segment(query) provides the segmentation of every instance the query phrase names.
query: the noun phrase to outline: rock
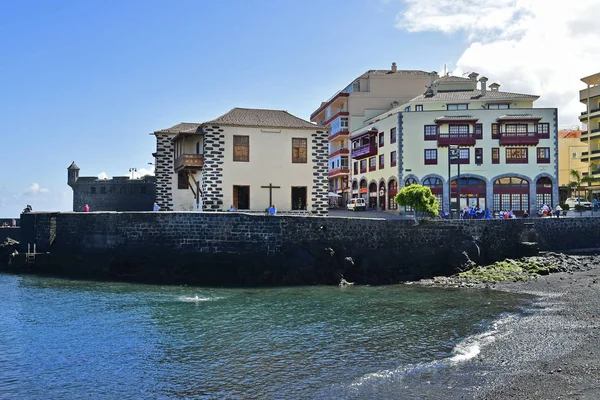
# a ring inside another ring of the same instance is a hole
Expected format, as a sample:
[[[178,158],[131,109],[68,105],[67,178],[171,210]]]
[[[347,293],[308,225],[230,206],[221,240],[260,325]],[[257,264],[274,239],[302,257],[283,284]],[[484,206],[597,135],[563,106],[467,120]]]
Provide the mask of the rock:
[[[0,266],[9,264],[10,256],[17,252],[17,248],[19,244],[19,242],[10,238],[6,238],[6,239],[0,246]]]

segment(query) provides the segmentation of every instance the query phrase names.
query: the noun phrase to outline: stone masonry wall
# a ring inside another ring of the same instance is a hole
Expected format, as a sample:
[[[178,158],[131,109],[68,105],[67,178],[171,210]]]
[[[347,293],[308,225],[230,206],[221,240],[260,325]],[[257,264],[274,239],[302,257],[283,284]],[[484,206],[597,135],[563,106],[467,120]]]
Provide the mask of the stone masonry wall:
[[[400,281],[455,273],[469,258],[481,264],[520,255],[522,241],[538,241],[542,249],[553,250],[600,247],[600,225],[595,218],[584,218],[472,221],[429,221],[416,226],[409,220],[382,220],[351,218],[272,217],[239,213],[156,212],[120,213],[93,213],[33,213],[23,215],[21,223],[21,251],[29,243],[37,243],[38,252],[50,251],[50,261],[44,270],[91,274],[165,283],[253,285],[308,284],[336,284],[343,275],[347,280],[367,284],[396,283]]]
[[[313,173],[313,183],[311,195],[311,209],[314,215],[324,216],[328,215],[328,143],[328,131],[317,131],[311,135],[312,139],[312,153]]]
[[[222,184],[224,157],[226,153],[225,149],[224,130],[217,126],[204,127],[204,150],[205,154],[202,178],[202,195],[203,211],[218,211],[223,209],[223,189]]]
[[[174,170],[173,160],[174,146],[168,134],[160,134],[156,133],[156,139],[157,143],[156,148],[155,168],[156,186],[156,202],[161,208],[161,210],[168,211],[173,210],[172,182],[173,168]]]

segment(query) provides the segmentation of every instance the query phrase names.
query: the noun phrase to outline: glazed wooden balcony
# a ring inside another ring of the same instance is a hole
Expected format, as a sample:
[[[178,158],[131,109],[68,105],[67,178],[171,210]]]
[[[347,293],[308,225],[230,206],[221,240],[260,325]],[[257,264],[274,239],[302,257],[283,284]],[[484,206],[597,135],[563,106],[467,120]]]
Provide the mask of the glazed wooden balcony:
[[[539,138],[537,133],[535,132],[510,133],[502,132],[499,136],[499,145],[535,145],[539,144]]]
[[[179,172],[183,170],[199,170],[203,168],[204,162],[204,154],[185,154],[176,158],[174,162],[174,166],[175,172]]]
[[[476,143],[475,133],[454,134],[444,133],[438,133],[437,140],[439,146],[474,146]]]
[[[352,149],[352,158],[357,160],[362,159],[376,155],[377,155],[378,149],[376,143],[370,143],[365,145]]]

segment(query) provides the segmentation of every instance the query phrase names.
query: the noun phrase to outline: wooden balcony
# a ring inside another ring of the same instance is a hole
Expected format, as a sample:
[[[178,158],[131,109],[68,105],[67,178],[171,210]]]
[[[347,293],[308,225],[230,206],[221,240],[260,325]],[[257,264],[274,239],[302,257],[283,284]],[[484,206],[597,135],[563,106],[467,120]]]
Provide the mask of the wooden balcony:
[[[536,132],[510,133],[501,132],[499,136],[499,145],[524,145],[526,146],[539,144],[539,138]]]
[[[331,169],[328,171],[329,175],[329,179],[330,178],[342,175],[349,175],[350,173],[350,172],[349,168],[338,168],[336,169]]]
[[[352,149],[352,158],[357,160],[377,155],[378,151],[378,147],[377,147],[376,143],[370,143],[365,145]]]
[[[183,170],[199,170],[203,168],[204,162],[204,154],[185,154],[176,158],[174,162],[174,166],[175,172],[179,172]]]
[[[444,133],[438,133],[437,141],[439,146],[474,146],[476,143],[475,133],[456,134]]]

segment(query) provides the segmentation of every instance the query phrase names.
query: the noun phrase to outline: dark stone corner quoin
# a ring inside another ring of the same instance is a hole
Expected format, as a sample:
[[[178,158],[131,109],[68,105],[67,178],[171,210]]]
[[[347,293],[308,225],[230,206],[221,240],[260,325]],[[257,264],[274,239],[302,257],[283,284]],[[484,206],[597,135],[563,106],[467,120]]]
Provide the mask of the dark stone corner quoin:
[[[342,278],[360,284],[386,284],[454,274],[470,260],[480,264],[521,256],[532,249],[522,245],[529,242],[537,243],[536,249],[556,251],[581,248],[600,248],[600,226],[595,218],[465,221],[423,221],[419,226],[408,220],[383,220],[352,218],[278,216],[274,217],[236,213],[148,212],[95,212],[89,213],[31,213],[22,215],[20,249],[21,257],[27,250],[27,244],[36,244],[38,255],[34,264],[25,264],[18,256],[5,268],[60,275],[129,280],[142,282],[211,285],[279,285],[338,284]]]

